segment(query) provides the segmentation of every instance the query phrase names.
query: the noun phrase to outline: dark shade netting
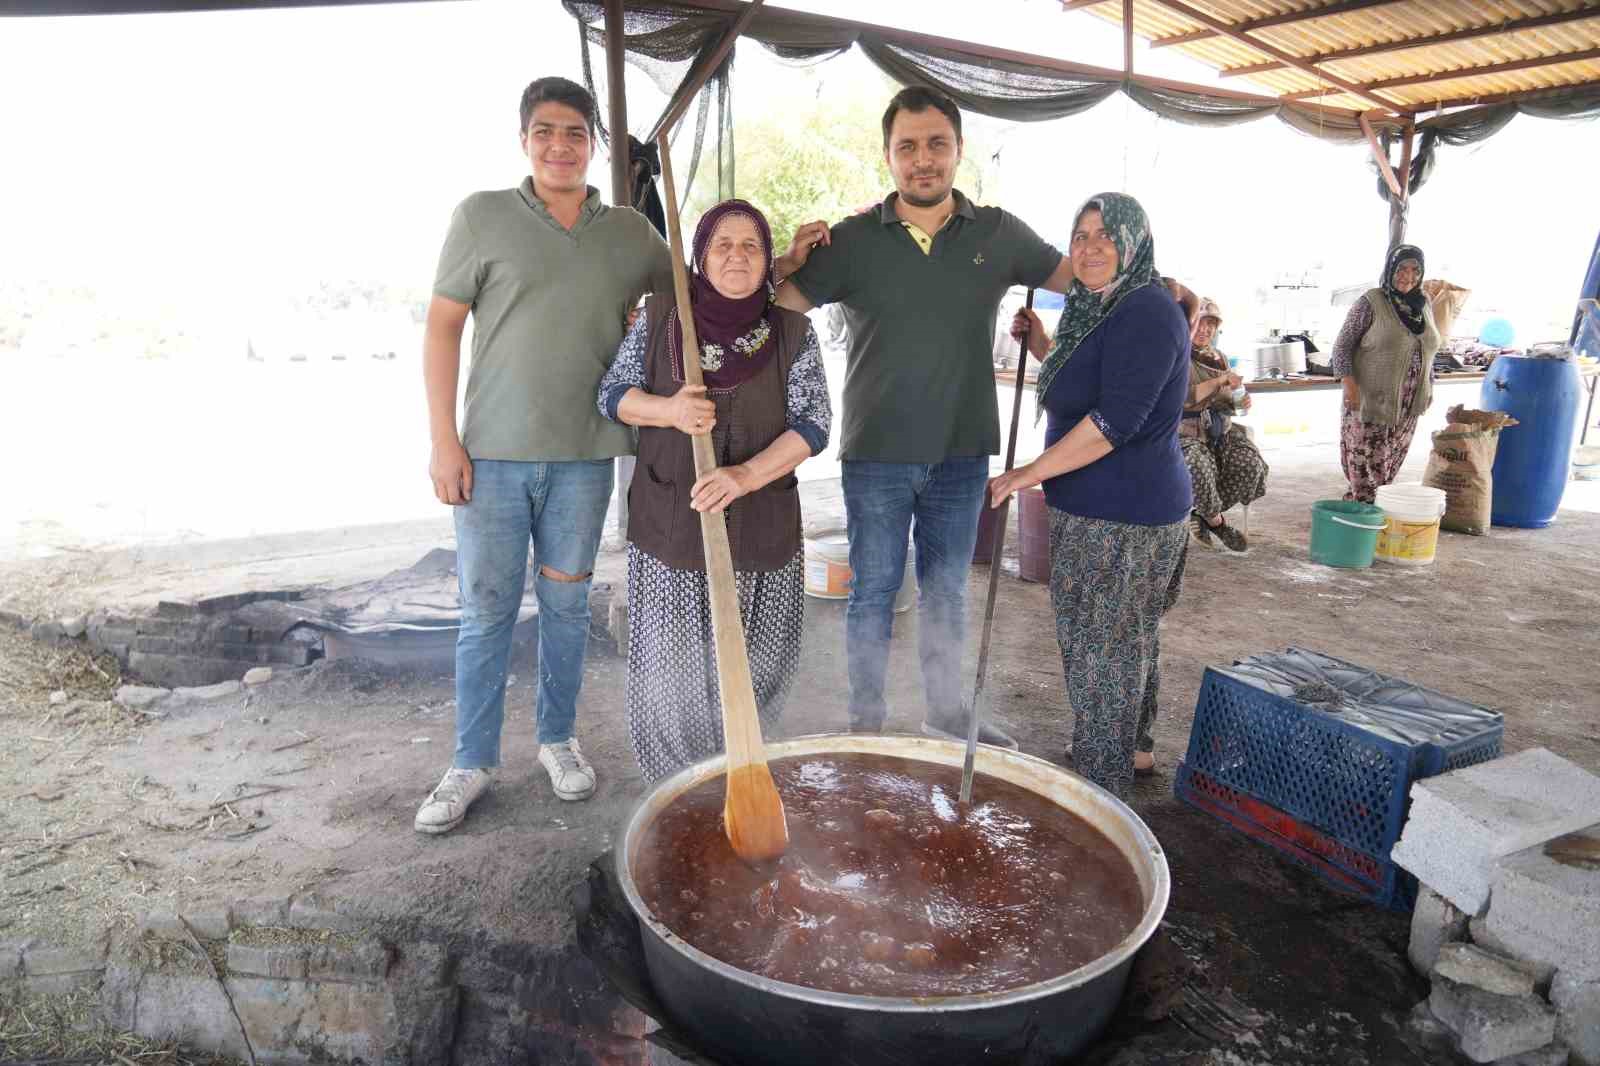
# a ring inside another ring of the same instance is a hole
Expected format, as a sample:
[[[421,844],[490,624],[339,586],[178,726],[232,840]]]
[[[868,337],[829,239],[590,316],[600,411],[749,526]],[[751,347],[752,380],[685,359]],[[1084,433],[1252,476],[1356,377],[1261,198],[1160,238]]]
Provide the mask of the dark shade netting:
[[[1008,121],[1044,121],[1080,114],[1119,91],[1162,118],[1193,125],[1223,127],[1273,116],[1301,133],[1333,143],[1355,143],[1366,139],[1355,112],[1272,98],[1177,88],[1143,79],[1126,80],[1118,73],[1066,69],[932,45],[911,45],[860,27],[834,25],[763,8],[756,12],[743,33],[785,61],[808,64],[825,61],[858,45],[866,57],[899,84],[937,88],[974,113]],[[676,95],[696,57],[713,50],[736,16],[682,7],[665,0],[627,0],[624,13],[624,37],[628,60],[648,72],[665,94]],[[1582,119],[1600,116],[1600,86],[1584,86],[1527,100],[1489,105],[1437,116],[1418,123],[1419,145],[1407,180],[1413,191],[1432,173],[1437,145],[1468,145],[1487,139],[1521,113],[1546,118]],[[694,160],[682,194],[686,199],[701,153],[711,101],[717,102],[719,196],[733,196],[732,121],[729,88],[730,57],[702,92],[694,141]],[[589,44],[603,44],[603,4],[597,0],[562,0],[580,25],[585,79],[594,90]],[[1396,132],[1396,120],[1373,120],[1386,141]],[[1380,180],[1380,194],[1388,198],[1387,186]]]

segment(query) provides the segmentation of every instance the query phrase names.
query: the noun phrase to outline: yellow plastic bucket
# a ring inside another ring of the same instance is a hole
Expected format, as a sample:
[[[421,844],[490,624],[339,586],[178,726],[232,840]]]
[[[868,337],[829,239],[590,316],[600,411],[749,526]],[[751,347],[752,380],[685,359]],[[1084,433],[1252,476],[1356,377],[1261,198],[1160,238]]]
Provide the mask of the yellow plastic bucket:
[[[1396,565],[1419,566],[1432,564],[1435,560],[1440,528],[1440,519],[1446,508],[1446,496],[1444,490],[1416,484],[1382,486],[1377,490],[1376,503],[1387,515],[1386,527],[1378,536],[1375,558]]]

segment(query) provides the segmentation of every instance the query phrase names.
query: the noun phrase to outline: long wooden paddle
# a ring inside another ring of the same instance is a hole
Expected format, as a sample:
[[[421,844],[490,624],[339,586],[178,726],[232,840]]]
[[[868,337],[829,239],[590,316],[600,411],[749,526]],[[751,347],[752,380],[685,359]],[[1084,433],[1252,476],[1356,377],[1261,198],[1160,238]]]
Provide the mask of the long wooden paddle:
[[[975,686],[958,802],[964,805],[971,802],[976,747],[982,715],[983,701],[998,584],[1001,567],[1010,503],[1009,495],[992,513],[992,552],[985,612],[979,651]],[[1008,473],[1014,464],[1026,368],[1029,356],[1027,342],[1025,338],[1020,345],[1019,363],[1015,385],[1012,416],[1004,469]],[[1029,288],[1026,295],[1026,308],[1032,309],[1035,289]],[[986,488],[984,506],[989,504]]]
[[[700,512],[725,739],[727,776],[724,815],[725,830],[734,852],[747,862],[756,863],[777,859],[787,850],[788,838],[784,809],[767,764],[754,695],[724,513]],[[685,383],[703,385],[699,345],[694,326],[668,138],[664,131],[658,139],[677,308],[681,331]],[[717,467],[710,434],[691,436],[696,475],[703,476]]]

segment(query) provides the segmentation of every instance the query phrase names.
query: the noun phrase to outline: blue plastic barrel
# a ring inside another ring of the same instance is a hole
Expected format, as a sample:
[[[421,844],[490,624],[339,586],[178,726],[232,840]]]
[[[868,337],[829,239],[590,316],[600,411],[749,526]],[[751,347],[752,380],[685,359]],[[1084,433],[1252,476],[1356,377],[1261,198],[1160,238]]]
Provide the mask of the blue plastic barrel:
[[[1578,416],[1581,385],[1579,368],[1571,358],[1536,358],[1506,354],[1495,358],[1481,387],[1480,406],[1485,410],[1507,412],[1519,422],[1501,431],[1493,471],[1492,521],[1494,525],[1541,529],[1554,521],[1565,489]]]

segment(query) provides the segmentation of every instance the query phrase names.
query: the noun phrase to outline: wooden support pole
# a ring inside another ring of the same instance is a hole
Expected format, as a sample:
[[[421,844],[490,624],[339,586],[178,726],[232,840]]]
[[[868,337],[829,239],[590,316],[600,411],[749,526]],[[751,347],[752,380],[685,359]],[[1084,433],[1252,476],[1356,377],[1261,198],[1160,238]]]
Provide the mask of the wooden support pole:
[[[608,100],[608,124],[611,136],[610,153],[612,180],[612,203],[619,206],[631,206],[632,185],[625,84],[625,51],[623,17],[623,0],[604,0],[604,25],[606,48]]]
[[[1372,154],[1391,193],[1391,201],[1398,200],[1402,195],[1402,187],[1370,123],[1367,112],[1362,112],[1358,118],[1360,127],[1366,136]]]
[[[1133,72],[1133,0],[1123,0],[1122,7],[1124,58],[1124,76],[1131,79]]]
[[[1389,248],[1392,249],[1405,241],[1409,202],[1409,182],[1414,143],[1415,123],[1414,118],[1408,120],[1402,132],[1402,152],[1399,178],[1400,188],[1399,195],[1391,198],[1390,205],[1390,237]]]

